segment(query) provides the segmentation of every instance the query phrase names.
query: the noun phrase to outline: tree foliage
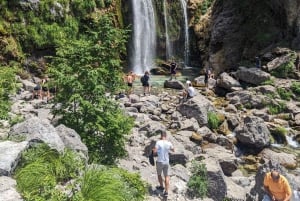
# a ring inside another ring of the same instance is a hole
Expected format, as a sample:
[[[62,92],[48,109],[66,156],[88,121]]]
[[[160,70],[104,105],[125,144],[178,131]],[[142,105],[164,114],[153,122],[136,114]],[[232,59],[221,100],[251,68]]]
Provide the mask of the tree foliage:
[[[89,149],[90,153],[90,159],[95,161],[111,164],[119,157],[125,156],[124,142],[125,138],[124,134],[129,132],[133,123],[132,119],[125,117],[117,104],[113,101],[109,95],[118,91],[122,86],[121,65],[119,55],[125,52],[125,45],[128,35],[126,30],[115,28],[112,23],[112,18],[108,15],[104,15],[98,21],[91,25],[94,31],[88,30],[86,36],[66,43],[61,44],[57,51],[57,56],[53,60],[50,71],[55,81],[59,91],[56,97],[56,101],[61,104],[53,113],[62,115],[62,121],[70,127],[75,129],[82,137]]]
[[[10,107],[9,96],[16,88],[15,69],[7,66],[8,67],[1,67],[0,65],[0,119],[7,119],[8,117],[7,115],[10,110]]]

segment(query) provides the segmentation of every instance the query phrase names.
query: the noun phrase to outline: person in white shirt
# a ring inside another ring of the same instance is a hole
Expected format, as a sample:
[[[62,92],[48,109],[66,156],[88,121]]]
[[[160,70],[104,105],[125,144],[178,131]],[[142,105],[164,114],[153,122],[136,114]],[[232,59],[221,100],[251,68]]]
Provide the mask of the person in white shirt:
[[[195,88],[191,85],[193,84],[189,83],[188,87],[183,93],[185,99],[187,99],[191,98],[195,96]]]
[[[190,83],[191,85],[191,81],[186,78],[186,88],[190,87],[189,86]]]
[[[157,171],[158,179],[160,186],[157,187],[158,190],[164,190],[163,194],[166,198],[168,196],[169,182],[170,179],[169,174],[170,165],[169,164],[169,152],[170,150],[174,152],[174,148],[171,142],[169,142],[166,138],[167,135],[165,131],[162,131],[160,140],[156,142],[155,148],[153,149],[153,153],[156,154],[157,152],[158,157],[156,163],[156,167]],[[165,179],[165,189],[163,183],[162,172],[163,172]]]

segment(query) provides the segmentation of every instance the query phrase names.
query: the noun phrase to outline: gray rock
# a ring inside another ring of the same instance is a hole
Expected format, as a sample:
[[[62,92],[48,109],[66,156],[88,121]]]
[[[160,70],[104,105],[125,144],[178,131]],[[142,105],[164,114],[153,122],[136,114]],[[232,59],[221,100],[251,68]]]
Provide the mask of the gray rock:
[[[271,75],[270,74],[263,71],[257,68],[253,68],[239,67],[239,68],[235,75],[236,76],[238,80],[242,80],[242,81],[256,85],[258,85],[265,81],[269,80],[271,77]]]
[[[20,142],[21,143],[9,141],[3,141],[5,142],[0,142],[0,176],[4,175],[5,176],[10,176],[16,167],[18,162],[19,162],[22,152],[28,148],[30,146],[29,145],[28,141]]]
[[[165,80],[164,84],[164,88],[168,88],[179,89],[184,89],[185,87],[185,86],[181,81],[175,80],[169,81],[171,80]]]
[[[65,146],[66,147],[72,150],[82,153],[85,157],[86,158],[88,158],[88,149],[84,143],[82,143],[81,138],[78,133],[74,130],[65,126],[66,125],[61,124],[55,128],[58,134],[62,140]]]
[[[274,70],[279,67],[283,64],[284,64],[290,61],[290,57],[292,57],[288,54],[286,55],[284,55],[280,57],[278,57],[271,61],[267,63],[267,69],[270,73],[273,69]]]
[[[252,116],[247,116],[244,120],[244,124],[238,126],[234,131],[238,140],[241,144],[245,145],[257,150],[262,150],[262,149],[270,144],[270,133],[266,125],[262,119],[258,117]]]
[[[162,123],[155,121],[150,120],[140,127],[139,132],[141,131],[145,131],[147,136],[149,137],[154,136],[166,131],[166,127]]]
[[[177,109],[182,115],[187,117],[188,118],[195,118],[198,122],[200,126],[206,125],[208,123],[208,119],[207,117],[208,111],[213,111],[213,107],[212,104],[207,98],[200,94],[198,94],[198,95],[190,99],[186,102],[178,106]]]
[[[279,153],[271,150],[267,148],[265,149],[259,153],[259,156],[263,158],[265,161],[272,160],[276,161],[278,163],[282,166],[286,167],[287,168],[293,169],[297,167],[297,159],[295,155],[293,154],[291,154],[280,152]]]
[[[187,119],[183,121],[178,122],[180,123],[180,129],[182,130],[197,131],[199,129],[199,125],[196,119],[194,118],[190,118],[192,119]]]
[[[227,184],[226,184],[224,176],[220,166],[216,161],[210,158],[206,158],[204,161],[205,165],[206,164],[208,180],[208,197],[213,199],[214,200],[218,201],[222,201],[226,195],[227,193]]]
[[[235,79],[229,75],[225,72],[223,73],[219,76],[219,77],[217,81],[217,86],[228,90],[233,91],[232,88],[235,87],[241,87],[240,82]]]
[[[63,151],[64,147],[64,144],[61,139],[57,133],[56,129],[51,125],[49,120],[45,119],[40,119],[36,117],[32,117],[32,118],[26,120],[26,121],[17,124],[12,127],[9,133],[9,136],[21,137],[25,137],[27,141],[41,141],[45,143],[51,147],[54,148],[59,151]]]
[[[19,193],[17,192],[16,187],[16,181],[13,179],[9,177],[4,176],[0,176],[0,201],[21,201],[23,200]]]

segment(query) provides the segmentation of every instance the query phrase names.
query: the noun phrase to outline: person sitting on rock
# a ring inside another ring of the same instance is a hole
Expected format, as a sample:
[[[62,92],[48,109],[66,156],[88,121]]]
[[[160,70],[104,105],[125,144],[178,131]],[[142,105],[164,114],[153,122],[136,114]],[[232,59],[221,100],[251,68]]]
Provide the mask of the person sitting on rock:
[[[290,186],[287,180],[284,176],[280,175],[279,171],[277,169],[273,169],[273,170],[265,175],[263,185],[264,183],[264,188],[266,192],[266,193],[264,196],[263,201],[289,201],[291,197],[292,193]]]
[[[39,98],[42,98],[41,83],[42,82],[38,81],[37,80],[36,85],[33,89],[32,94],[32,99],[37,98],[35,97]]]
[[[188,86],[188,88],[183,91],[183,95],[184,99],[185,100],[189,99],[195,96],[195,89],[192,85],[192,83],[189,83]]]

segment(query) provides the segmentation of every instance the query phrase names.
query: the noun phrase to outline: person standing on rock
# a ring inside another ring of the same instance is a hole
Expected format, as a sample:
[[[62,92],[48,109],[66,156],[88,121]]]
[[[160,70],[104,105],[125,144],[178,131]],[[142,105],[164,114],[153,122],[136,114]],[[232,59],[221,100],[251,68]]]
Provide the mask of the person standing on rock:
[[[133,91],[133,83],[135,80],[135,73],[134,75],[132,71],[130,71],[125,78],[125,80],[129,89],[128,88],[128,92],[127,92],[129,96]]]
[[[173,61],[170,65],[170,76],[171,74],[170,80],[174,79],[172,78],[174,77],[176,81],[176,74],[177,64],[174,62]]]
[[[156,187],[159,190],[164,191],[163,194],[166,198],[168,195],[169,184],[170,178],[169,173],[170,169],[169,158],[169,154],[170,150],[174,152],[174,148],[171,142],[170,142],[166,139],[167,135],[165,131],[162,131],[160,140],[156,142],[156,144],[153,150],[154,155],[155,154],[157,153],[156,169],[157,169],[158,180],[160,185]],[[165,187],[164,187],[162,175],[162,171],[164,175],[164,179]]]
[[[144,97],[146,94],[147,92],[150,96],[150,89],[149,78],[150,80],[149,72],[147,71],[145,71],[145,73],[141,78],[141,84],[142,82]]]
[[[264,188],[266,192],[266,193],[264,196],[263,201],[289,201],[291,198],[292,192],[289,184],[286,178],[279,173],[278,170],[274,169],[271,172],[267,173],[266,174],[264,180]]]

